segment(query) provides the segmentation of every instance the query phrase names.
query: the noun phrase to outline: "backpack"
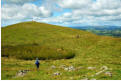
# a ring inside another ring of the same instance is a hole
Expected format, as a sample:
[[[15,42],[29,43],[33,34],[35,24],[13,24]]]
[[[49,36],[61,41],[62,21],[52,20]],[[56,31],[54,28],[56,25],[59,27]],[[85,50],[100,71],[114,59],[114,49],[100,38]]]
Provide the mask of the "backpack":
[[[38,59],[35,63],[35,64],[39,64],[39,63]]]

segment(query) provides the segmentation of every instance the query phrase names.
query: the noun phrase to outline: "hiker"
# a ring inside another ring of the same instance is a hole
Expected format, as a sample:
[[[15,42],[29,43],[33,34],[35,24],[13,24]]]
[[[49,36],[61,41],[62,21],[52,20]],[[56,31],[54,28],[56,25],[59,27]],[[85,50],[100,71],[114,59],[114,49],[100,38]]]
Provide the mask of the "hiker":
[[[39,68],[39,64],[40,66],[39,59],[37,57],[35,63],[38,71]]]

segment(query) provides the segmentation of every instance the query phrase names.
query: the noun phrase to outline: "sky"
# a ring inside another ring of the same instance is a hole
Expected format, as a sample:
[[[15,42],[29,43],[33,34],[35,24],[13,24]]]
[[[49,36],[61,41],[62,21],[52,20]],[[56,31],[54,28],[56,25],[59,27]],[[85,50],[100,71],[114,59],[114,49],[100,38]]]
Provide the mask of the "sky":
[[[104,25],[113,26],[121,26],[121,0],[2,0],[1,3],[1,15],[2,23],[1,21],[2,27],[5,26],[21,22],[30,21],[34,20],[34,21],[47,23],[56,25],[67,26],[106,26]]]

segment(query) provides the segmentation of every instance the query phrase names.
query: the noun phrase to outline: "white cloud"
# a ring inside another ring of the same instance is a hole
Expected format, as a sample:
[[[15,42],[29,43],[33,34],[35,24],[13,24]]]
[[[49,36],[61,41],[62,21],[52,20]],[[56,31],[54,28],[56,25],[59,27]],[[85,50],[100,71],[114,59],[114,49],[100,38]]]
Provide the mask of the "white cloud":
[[[91,0],[61,0],[60,2],[59,0],[59,4],[62,8],[66,8],[77,9],[85,8],[86,6],[86,8],[90,6],[91,3],[92,5],[93,1]]]
[[[75,0],[63,0],[59,2],[59,5],[63,8],[68,8],[72,10],[71,14],[69,11],[69,13],[65,13],[63,17],[67,18],[67,16],[69,20],[70,18],[73,22],[70,23],[80,23],[80,25],[83,21],[83,23],[86,22],[87,22],[88,25],[89,21],[91,23],[95,23],[99,21],[99,22],[103,22],[115,20],[115,21],[113,21],[114,23],[117,20],[121,20],[121,0],[95,0],[97,1],[91,0],[77,0],[79,1]],[[77,18],[79,19],[76,19]]]
[[[92,5],[93,9],[116,9],[120,7],[121,7],[121,0],[98,0]]]
[[[67,12],[63,14],[63,17],[67,18],[65,17],[71,17],[72,15],[72,13],[68,12]]]
[[[105,22],[109,23],[113,22],[121,21],[121,0],[42,0],[42,4],[40,4],[40,6],[33,4],[28,2],[35,1],[39,1],[37,0],[2,0],[10,4],[3,4],[2,9],[2,18],[3,20],[20,19],[24,19],[35,18],[37,21],[49,23],[69,24],[84,24],[82,23],[91,24],[96,24],[96,25],[100,22]],[[60,14],[55,14],[58,16],[52,16],[53,11],[54,12],[60,12]],[[66,11],[65,9],[70,9],[70,11]],[[22,5],[16,5],[20,3]]]
[[[89,8],[98,9],[116,9],[120,7],[121,7],[121,0],[95,0],[97,1],[91,0],[60,0],[62,1],[58,1],[58,5],[62,7],[63,8],[77,9],[84,9],[88,8],[91,9]]]
[[[25,19],[26,18],[27,19],[35,17],[48,17],[52,15],[52,12],[44,7],[45,6],[41,6],[39,7],[33,4],[27,4],[27,3],[21,6],[22,5],[9,5],[7,4],[2,6],[2,12],[1,10],[2,14],[2,18],[3,20],[12,19]]]
[[[57,5],[60,0],[42,0],[41,5],[46,7],[48,9],[52,11],[57,11],[58,12],[62,11],[62,8],[58,6]]]

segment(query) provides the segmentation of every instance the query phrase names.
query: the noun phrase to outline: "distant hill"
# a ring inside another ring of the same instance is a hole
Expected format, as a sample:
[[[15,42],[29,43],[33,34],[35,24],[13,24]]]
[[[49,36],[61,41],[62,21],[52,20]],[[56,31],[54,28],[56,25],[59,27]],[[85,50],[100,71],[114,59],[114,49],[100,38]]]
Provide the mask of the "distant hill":
[[[110,36],[115,37],[121,37],[121,26],[82,26],[80,27],[70,27],[72,28],[82,30],[88,31],[94,33],[98,35]]]

